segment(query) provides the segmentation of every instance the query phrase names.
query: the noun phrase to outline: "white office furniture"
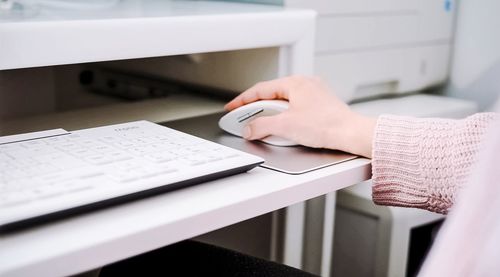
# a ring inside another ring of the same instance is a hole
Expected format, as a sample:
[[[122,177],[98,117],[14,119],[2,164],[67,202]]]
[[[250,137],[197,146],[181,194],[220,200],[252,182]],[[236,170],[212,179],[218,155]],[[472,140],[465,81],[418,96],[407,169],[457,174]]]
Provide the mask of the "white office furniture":
[[[284,245],[284,262],[301,268],[304,226],[304,200],[319,196],[370,178],[370,162],[365,159],[357,159],[339,165],[296,176],[288,175],[260,168],[251,172],[179,191],[60,221],[21,232],[0,235],[0,275],[19,276],[56,276],[76,274],[226,226],[262,214],[298,203],[287,210],[287,215]],[[314,37],[314,12],[285,9],[279,7],[198,1],[194,2],[150,0],[149,1],[123,0],[116,9],[92,13],[63,13],[43,12],[32,18],[2,22],[0,26],[0,70],[91,62],[269,47],[279,47],[277,77],[292,74],[311,74],[313,65],[312,60]]]
[[[334,85],[338,95],[345,101],[375,96],[387,93],[396,94],[417,91],[445,82],[448,75],[452,44],[454,19],[456,12],[456,0],[409,0],[405,1],[393,0],[372,1],[368,0],[283,0],[285,7],[311,8],[318,12],[316,43],[315,66],[316,73]]]
[[[431,223],[441,220],[444,216],[423,210],[394,207],[380,206],[375,205],[372,200],[372,181],[367,181],[339,191],[337,195],[337,204],[335,228],[334,256],[332,260],[332,270],[333,276],[386,276],[390,277],[407,276],[411,248],[415,247],[411,242],[412,230]],[[410,116],[429,117],[463,118],[477,111],[477,105],[469,101],[440,96],[419,94],[392,99],[377,100],[352,105],[353,109],[363,114],[375,116],[385,113]]]

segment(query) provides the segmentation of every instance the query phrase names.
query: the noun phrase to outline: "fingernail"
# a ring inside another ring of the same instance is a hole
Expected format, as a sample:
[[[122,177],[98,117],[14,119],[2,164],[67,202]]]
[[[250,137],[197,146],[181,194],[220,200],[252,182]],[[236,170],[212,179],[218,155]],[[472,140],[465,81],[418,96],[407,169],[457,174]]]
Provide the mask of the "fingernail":
[[[245,139],[249,139],[251,135],[251,128],[249,126],[245,126],[243,130],[243,136]]]

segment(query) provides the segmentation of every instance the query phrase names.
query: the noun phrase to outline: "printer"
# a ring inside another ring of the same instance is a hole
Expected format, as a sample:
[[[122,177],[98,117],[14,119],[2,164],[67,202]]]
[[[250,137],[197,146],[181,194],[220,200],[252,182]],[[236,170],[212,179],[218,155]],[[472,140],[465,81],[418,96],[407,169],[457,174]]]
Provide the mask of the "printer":
[[[364,0],[315,0],[311,1],[297,0],[287,0],[287,5],[295,7],[314,7],[319,13],[317,24],[316,45],[316,73],[330,82],[340,97],[346,101],[372,97],[382,94],[394,94],[418,91],[443,83],[448,77],[454,26],[455,4],[450,0],[380,0],[376,1]]]

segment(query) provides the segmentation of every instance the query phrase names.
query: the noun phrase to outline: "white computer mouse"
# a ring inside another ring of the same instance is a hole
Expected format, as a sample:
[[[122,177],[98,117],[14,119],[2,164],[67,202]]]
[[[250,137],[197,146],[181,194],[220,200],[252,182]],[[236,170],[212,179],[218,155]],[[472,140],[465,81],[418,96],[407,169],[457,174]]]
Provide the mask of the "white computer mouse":
[[[240,107],[224,115],[219,121],[219,127],[225,131],[234,135],[241,137],[245,126],[254,119],[263,116],[272,116],[280,113],[288,109],[289,105],[287,101],[279,100],[263,100],[255,102]],[[264,142],[276,146],[294,146],[299,144],[292,141],[276,136],[269,136],[260,140]]]

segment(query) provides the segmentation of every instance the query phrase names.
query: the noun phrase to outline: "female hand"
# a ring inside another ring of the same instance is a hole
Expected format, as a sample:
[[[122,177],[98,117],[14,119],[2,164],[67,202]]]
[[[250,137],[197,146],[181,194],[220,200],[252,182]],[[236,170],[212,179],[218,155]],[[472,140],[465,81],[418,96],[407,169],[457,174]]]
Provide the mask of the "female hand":
[[[225,106],[226,110],[232,110],[249,103],[261,100],[280,99],[289,101],[289,110],[274,116],[261,117],[251,121],[245,129],[243,134],[246,139],[253,140],[260,139],[270,135],[275,135],[309,147],[334,149],[349,152],[367,157],[371,157],[372,142],[376,119],[365,117],[352,111],[347,105],[337,98],[325,84],[319,78],[313,77],[292,76],[270,81],[260,82],[242,93]]]

